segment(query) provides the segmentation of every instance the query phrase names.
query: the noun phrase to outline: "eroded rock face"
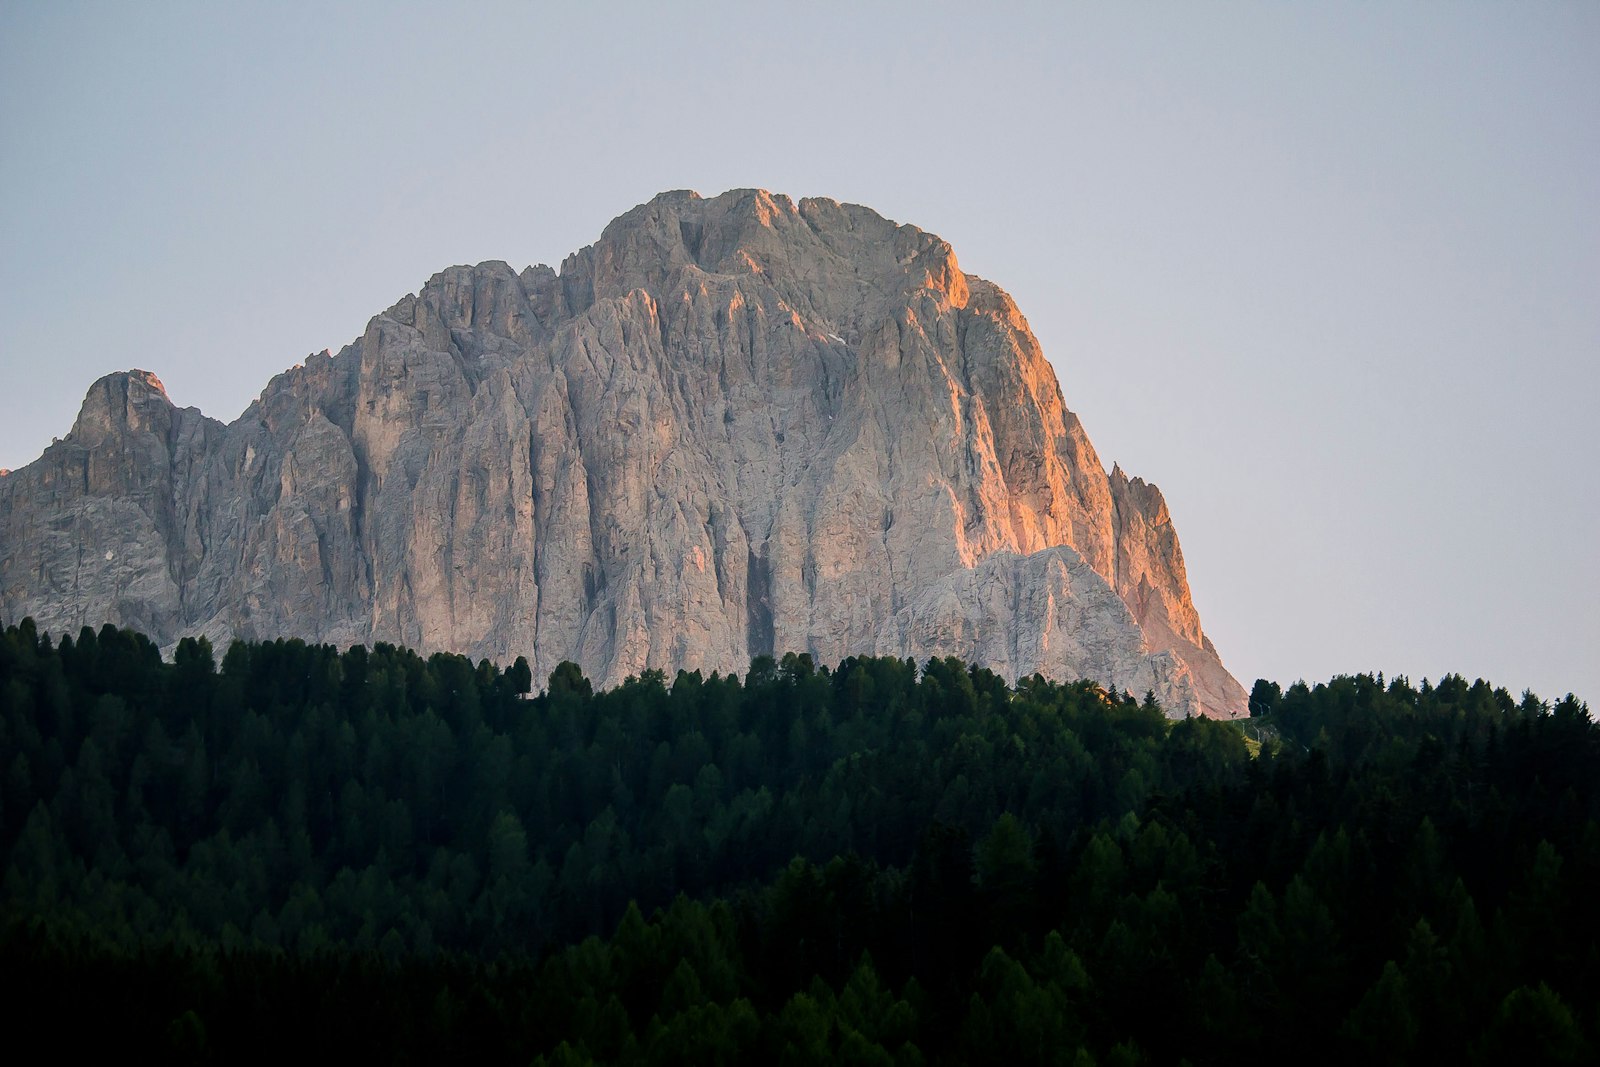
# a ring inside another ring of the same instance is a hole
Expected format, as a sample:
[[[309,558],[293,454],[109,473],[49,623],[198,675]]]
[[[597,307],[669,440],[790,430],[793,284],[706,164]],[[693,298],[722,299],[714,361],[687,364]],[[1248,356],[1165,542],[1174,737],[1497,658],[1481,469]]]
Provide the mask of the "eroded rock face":
[[[1016,675],[1086,676],[1137,694],[1152,688],[1173,713],[1242,714],[1246,696],[1200,630],[1167,507],[1155,487],[1105,471],[1017,308],[997,286],[962,273],[945,241],[856,206],[737,190],[712,199],[668,192],[622,216],[560,268],[453,267],[372,320],[358,342],[277,376],[238,421],[226,426],[170,404],[154,375],[136,370],[97,381],[72,432],[34,463],[0,480],[0,616],[63,631],[107,621],[139,627],[167,644],[186,634],[299,637],[342,644],[383,640],[504,660],[527,654],[537,679],[570,658],[603,685],[648,668],[744,671],[753,655],[798,650],[830,663],[852,654],[955,655]]]

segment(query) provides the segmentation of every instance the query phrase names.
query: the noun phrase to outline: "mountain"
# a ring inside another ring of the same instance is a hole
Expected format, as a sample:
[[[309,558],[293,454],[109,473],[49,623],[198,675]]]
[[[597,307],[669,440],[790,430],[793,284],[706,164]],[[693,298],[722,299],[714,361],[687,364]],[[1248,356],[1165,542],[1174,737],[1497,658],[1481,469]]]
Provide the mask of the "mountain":
[[[956,655],[1010,676],[1086,677],[1138,694],[1153,690],[1172,714],[1241,715],[1247,699],[1200,628],[1172,521],[1156,487],[1103,467],[1017,307],[997,285],[963,273],[946,241],[858,206],[739,189],[707,200],[691,192],[667,192],[621,216],[557,270],[492,262],[448,269],[371,321],[359,341],[278,375],[238,420],[226,425],[171,403],[154,374],[130,370],[95,382],[70,433],[32,464],[0,478],[0,620],[30,616],[50,631],[117,622],[171,644],[186,634],[406,644],[504,660],[526,654],[538,679],[569,658],[604,685],[649,668],[742,671],[757,654],[806,651],[827,664],[853,654]]]

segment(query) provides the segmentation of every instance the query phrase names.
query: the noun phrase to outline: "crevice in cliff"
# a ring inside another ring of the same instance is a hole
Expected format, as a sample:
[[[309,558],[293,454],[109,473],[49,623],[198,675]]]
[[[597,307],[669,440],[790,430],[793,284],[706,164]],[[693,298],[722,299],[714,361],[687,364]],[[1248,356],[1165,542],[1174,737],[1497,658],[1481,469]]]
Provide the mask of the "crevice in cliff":
[[[775,643],[775,622],[771,599],[771,566],[766,553],[758,554],[751,552],[748,557],[747,570],[747,645],[750,656],[773,655]]]
[[[679,224],[680,235],[685,249],[691,259],[699,266],[704,233],[702,222],[680,219]]]

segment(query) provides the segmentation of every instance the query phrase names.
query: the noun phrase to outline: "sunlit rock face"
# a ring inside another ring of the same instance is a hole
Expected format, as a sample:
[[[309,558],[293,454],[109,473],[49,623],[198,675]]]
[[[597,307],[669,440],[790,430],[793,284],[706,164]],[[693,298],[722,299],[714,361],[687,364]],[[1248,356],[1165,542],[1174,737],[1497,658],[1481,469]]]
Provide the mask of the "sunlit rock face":
[[[0,480],[0,616],[63,631],[107,621],[139,627],[167,644],[186,634],[401,644],[505,660],[526,654],[538,679],[568,658],[605,685],[649,668],[743,671],[755,654],[807,651],[826,664],[853,654],[956,655],[1016,676],[1086,677],[1140,695],[1152,688],[1173,714],[1239,715],[1246,700],[1199,627],[1171,518],[1156,487],[1104,469],[1016,306],[998,286],[963,273],[945,241],[857,206],[743,190],[712,198],[668,192],[614,220],[598,241],[552,268],[451,267],[374,319],[357,342],[279,375],[230,426],[172,406],[154,375],[136,370],[96,382],[72,431],[34,463]]]

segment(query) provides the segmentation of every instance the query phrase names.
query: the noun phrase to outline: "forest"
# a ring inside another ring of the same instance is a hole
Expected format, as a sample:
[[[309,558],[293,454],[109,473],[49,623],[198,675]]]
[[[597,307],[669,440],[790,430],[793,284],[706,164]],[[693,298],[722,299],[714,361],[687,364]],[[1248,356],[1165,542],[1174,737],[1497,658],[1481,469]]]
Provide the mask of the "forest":
[[[978,664],[854,657],[830,670],[801,655],[756,658],[745,676],[650,672],[598,693],[572,663],[536,683],[523,659],[508,667],[400,649],[234,641],[219,658],[206,640],[184,639],[168,662],[144,635],[110,627],[51,638],[25,619],[0,633],[0,962],[7,1018],[70,1057],[152,1052],[173,1063],[250,1062],[299,1057],[545,1064],[1226,1064],[1268,1062],[1593,1062],[1600,1039],[1600,730],[1576,697],[1552,703],[1452,674],[1430,682],[1359,674],[1314,685],[1256,682],[1248,722],[1169,721],[1153,698],[1035,677],[1011,684]]]

